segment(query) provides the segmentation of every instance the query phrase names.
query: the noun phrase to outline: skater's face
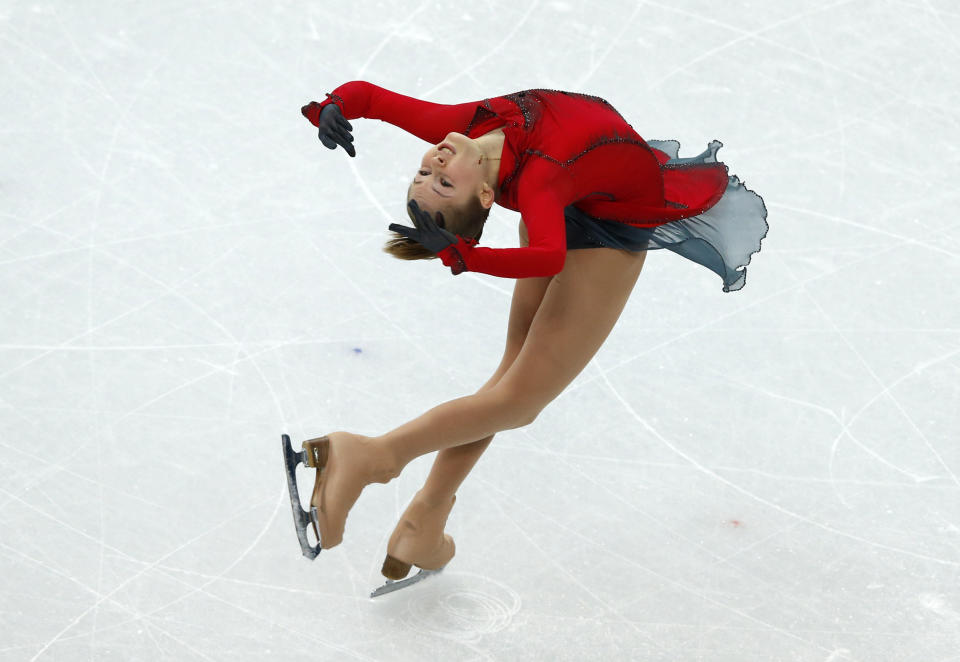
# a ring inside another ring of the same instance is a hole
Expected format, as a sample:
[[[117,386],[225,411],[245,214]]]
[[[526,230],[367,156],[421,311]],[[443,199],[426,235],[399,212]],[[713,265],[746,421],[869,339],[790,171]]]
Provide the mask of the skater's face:
[[[478,196],[486,190],[493,191],[484,181],[485,164],[480,162],[482,153],[479,145],[472,139],[460,133],[451,132],[439,144],[432,146],[426,151],[416,172],[408,194],[408,199],[416,200],[421,209],[432,214],[462,207],[473,197]]]

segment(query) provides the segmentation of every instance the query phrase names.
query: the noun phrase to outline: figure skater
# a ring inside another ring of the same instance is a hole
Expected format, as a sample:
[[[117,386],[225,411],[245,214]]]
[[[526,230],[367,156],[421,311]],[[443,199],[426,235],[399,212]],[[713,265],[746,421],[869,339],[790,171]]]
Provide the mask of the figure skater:
[[[303,452],[293,453],[287,435],[283,435],[291,500],[304,554],[311,557],[342,542],[347,515],[367,484],[390,482],[414,458],[438,450],[426,483],[413,498],[390,537],[382,573],[392,581],[406,576],[413,564],[424,570],[440,570],[455,555],[454,540],[443,531],[460,485],[497,432],[527,426],[588,364],[615,325],[641,272],[648,249],[667,248],[718,273],[727,292],[744,287],[746,266],[768,231],[765,204],[715,159],[721,143],[715,140],[698,157],[678,158],[678,141],[645,141],[607,100],[586,94],[543,89],[533,89],[461,104],[437,104],[398,94],[365,81],[351,81],[302,108],[303,115],[319,130],[319,140],[329,149],[341,148],[355,158],[352,118],[384,120],[430,143],[413,174],[406,196],[411,227],[391,223],[394,234],[383,250],[402,260],[440,258],[455,276],[467,270],[515,279],[503,357],[493,375],[473,394],[445,402],[389,432],[373,437],[339,430],[303,443]],[[519,248],[488,248],[476,246],[493,203],[520,213]],[[310,516],[300,508],[293,470],[300,461],[316,469]],[[320,544],[310,547],[304,530],[311,523]]]

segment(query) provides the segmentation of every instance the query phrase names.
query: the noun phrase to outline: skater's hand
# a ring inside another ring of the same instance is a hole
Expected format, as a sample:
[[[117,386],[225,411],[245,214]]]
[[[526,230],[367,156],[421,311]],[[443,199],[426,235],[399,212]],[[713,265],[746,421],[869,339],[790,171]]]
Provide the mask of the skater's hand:
[[[352,157],[357,156],[353,143],[354,139],[351,134],[352,126],[343,116],[338,106],[331,102],[321,110],[318,122],[318,138],[328,149],[336,149],[338,144]]]
[[[431,251],[439,255],[447,266],[451,266],[454,275],[466,270],[460,251],[467,249],[470,245],[475,244],[476,240],[463,238],[446,230],[442,212],[436,212],[436,222],[428,212],[421,210],[415,200],[410,200],[408,205],[413,213],[415,228],[392,223],[388,228],[416,241]]]
[[[458,236],[444,229],[445,223],[442,212],[436,212],[436,222],[432,219],[429,213],[420,209],[416,201],[411,199],[408,204],[414,217],[415,228],[392,223],[388,228],[416,241],[432,252],[438,253],[445,248],[458,242]]]

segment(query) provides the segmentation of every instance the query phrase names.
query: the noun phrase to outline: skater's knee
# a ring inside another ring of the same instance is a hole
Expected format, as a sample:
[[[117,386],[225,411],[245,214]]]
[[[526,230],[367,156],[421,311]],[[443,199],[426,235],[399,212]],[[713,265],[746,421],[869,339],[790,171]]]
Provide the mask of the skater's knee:
[[[526,426],[533,422],[542,410],[541,406],[525,394],[516,392],[501,382],[488,389],[487,395],[492,398],[506,426],[504,429],[513,429]]]
[[[533,423],[539,414],[539,410],[534,410],[527,408],[514,408],[511,419],[511,423],[508,429],[514,429],[524,427]]]
[[[536,404],[529,404],[521,409],[521,426],[528,425],[534,422],[543,410],[543,406]]]
[[[525,410],[521,419],[521,423],[516,427],[523,427],[532,424],[536,419],[540,412],[539,408],[538,410]]]

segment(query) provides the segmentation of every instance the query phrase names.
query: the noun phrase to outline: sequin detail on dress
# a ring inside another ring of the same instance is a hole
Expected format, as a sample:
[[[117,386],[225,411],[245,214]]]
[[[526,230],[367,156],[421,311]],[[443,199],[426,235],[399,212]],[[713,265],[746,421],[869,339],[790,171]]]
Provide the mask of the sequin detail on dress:
[[[608,144],[621,143],[631,144],[650,152],[649,147],[645,141],[621,136],[614,132],[613,136],[596,137],[584,150],[565,161],[561,161],[539,150],[533,149],[526,149],[518,158],[511,173],[505,177],[501,188],[505,189],[520,171],[524,162],[523,156],[530,155],[538,157],[551,162],[563,168],[569,168],[579,159],[594,149]],[[667,202],[668,205],[681,208],[685,205],[677,205]],[[685,167],[685,165],[675,167]]]
[[[517,105],[524,117],[523,129],[527,129],[540,118],[542,111],[541,105],[546,97],[553,95],[563,95],[587,100],[602,105],[616,113],[623,120],[623,116],[607,101],[600,97],[586,94],[543,88],[530,89],[502,96]]]
[[[496,116],[496,112],[492,110],[492,109],[489,99],[484,99],[484,106],[478,106],[474,115],[464,132],[465,135],[469,135],[474,127],[481,124],[491,118]]]
[[[628,137],[621,137],[615,131],[612,136],[597,138],[584,150],[565,161],[560,161],[538,150],[529,149],[524,152],[535,155],[550,161],[562,167],[567,168],[574,164],[576,160],[582,157],[592,150],[604,145],[616,143],[624,143],[636,145],[650,151],[647,145],[644,141]]]

